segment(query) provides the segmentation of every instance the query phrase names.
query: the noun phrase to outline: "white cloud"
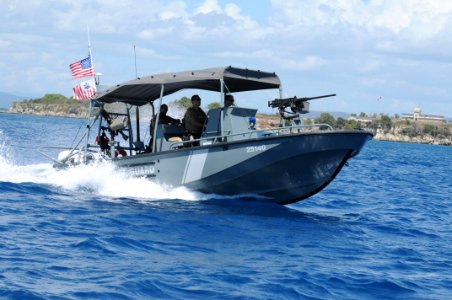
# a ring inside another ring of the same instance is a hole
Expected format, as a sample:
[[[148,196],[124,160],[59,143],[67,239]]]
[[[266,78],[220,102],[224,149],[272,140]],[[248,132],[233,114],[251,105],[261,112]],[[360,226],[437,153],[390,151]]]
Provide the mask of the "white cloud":
[[[185,2],[181,1],[175,1],[177,2],[172,2],[166,5],[163,10],[159,15],[161,20],[167,20],[186,17],[187,13],[186,10],[187,6]]]
[[[195,11],[196,14],[205,14],[214,13],[221,14],[222,12],[222,10],[217,0],[205,0],[200,6],[199,5]]]
[[[269,34],[270,32],[268,28],[263,27],[253,19],[251,17],[243,15],[241,12],[241,8],[237,5],[233,3],[228,3],[225,7],[224,11],[226,15],[235,21],[235,25],[237,29],[243,32],[247,32],[246,37],[254,39],[259,39]]]
[[[330,1],[326,0],[310,1],[282,0],[272,0],[273,7],[279,16],[275,19],[291,28],[296,28],[304,31],[325,32],[335,31],[337,27],[345,26],[351,28],[365,30],[372,34],[376,34],[382,30],[393,35],[398,35],[402,34],[413,41],[427,40],[451,28],[452,22],[452,1],[446,0],[433,0],[429,1],[417,0],[400,0],[396,1],[388,0],[373,0],[366,2],[359,0],[350,0]]]
[[[225,58],[249,58],[254,56],[255,55],[254,53],[237,51],[221,51],[213,53],[215,56]]]
[[[281,66],[287,69],[292,70],[301,70],[301,71],[317,69],[326,64],[327,62],[326,60],[320,57],[311,55],[310,55],[297,59],[291,59],[277,58],[277,60]]]
[[[141,59],[149,59],[170,60],[174,60],[182,58],[180,57],[182,56],[174,55],[163,55],[153,49],[144,47],[136,47],[136,52],[137,56]],[[124,48],[124,51],[130,51],[130,47],[121,46]]]
[[[55,16],[59,28],[69,31],[84,31],[87,24],[94,33],[95,32],[110,34],[126,33],[144,26],[150,22],[154,22],[160,20],[160,13],[167,11],[167,7],[181,9],[180,1],[171,2],[164,4],[157,0],[139,1],[128,0],[120,1],[94,1],[83,0],[79,1],[67,1],[64,8],[61,7],[57,8],[58,12]]]
[[[152,39],[171,35],[176,29],[176,28],[172,26],[168,26],[168,27],[159,28],[155,28],[145,29],[137,33],[137,36],[142,39]]]
[[[233,18],[234,19],[240,19],[242,18],[241,13],[241,8],[237,5],[233,3],[227,3],[225,7],[225,14]]]
[[[327,63],[327,60],[317,56],[313,55],[300,56],[295,58],[291,55],[290,56],[291,58],[283,53],[277,53],[271,50],[257,50],[252,52],[224,51],[219,52],[215,53],[216,56],[224,58],[236,59],[240,59],[244,60],[248,59],[259,60],[263,63],[270,64],[274,66],[279,66],[279,68],[283,68],[289,70],[297,70],[301,71],[318,69]]]
[[[364,64],[360,64],[357,69],[361,71],[362,72],[366,73],[378,71],[382,69],[385,63],[381,59],[377,58],[373,58],[375,59],[370,59],[365,62]]]
[[[0,40],[0,50],[3,49],[5,49],[11,46],[12,44],[12,42],[7,40]]]

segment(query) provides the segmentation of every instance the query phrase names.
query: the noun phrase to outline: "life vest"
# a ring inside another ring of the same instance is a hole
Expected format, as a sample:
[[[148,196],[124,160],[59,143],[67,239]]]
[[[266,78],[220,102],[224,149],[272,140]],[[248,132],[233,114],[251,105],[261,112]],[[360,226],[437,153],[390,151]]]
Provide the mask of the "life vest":
[[[115,158],[119,156],[120,154],[122,157],[126,157],[127,155],[126,151],[123,149],[119,147],[115,150]]]
[[[110,139],[106,136],[107,135],[103,132],[100,137],[98,135],[95,140],[96,144],[100,146],[101,150],[105,150],[109,149],[109,145]]]

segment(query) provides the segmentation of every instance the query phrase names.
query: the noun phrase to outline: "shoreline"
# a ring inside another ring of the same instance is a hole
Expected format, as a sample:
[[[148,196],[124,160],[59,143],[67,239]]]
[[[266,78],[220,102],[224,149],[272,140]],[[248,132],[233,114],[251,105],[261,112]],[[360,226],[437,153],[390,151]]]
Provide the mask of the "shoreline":
[[[80,119],[84,119],[87,117],[85,116],[75,115],[57,114],[51,114],[33,113],[26,113],[7,111],[0,111],[0,113],[6,114],[17,115],[35,116],[42,117],[50,117],[67,118]]]
[[[422,135],[411,136],[399,134],[389,133],[385,133],[378,130],[374,134],[374,140],[382,141],[411,143],[422,144],[441,145],[448,146],[452,146],[452,139],[444,137],[445,138],[434,137],[428,134]]]
[[[397,143],[416,144],[430,145],[437,146],[452,146],[452,142],[443,143],[439,143],[424,141],[406,141],[402,139],[394,140],[387,139],[383,139],[375,138],[375,135],[373,139],[373,140],[379,142],[386,142]]]

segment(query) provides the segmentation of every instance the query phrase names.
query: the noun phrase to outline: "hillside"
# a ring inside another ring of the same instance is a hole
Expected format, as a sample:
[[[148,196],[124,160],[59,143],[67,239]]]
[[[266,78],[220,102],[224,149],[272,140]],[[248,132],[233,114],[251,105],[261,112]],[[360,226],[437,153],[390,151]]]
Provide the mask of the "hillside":
[[[36,99],[28,100],[24,100],[17,102],[13,102],[9,110],[10,113],[27,114],[44,115],[55,116],[78,117],[86,117],[88,110],[88,101],[79,101],[71,99],[59,94],[46,94],[44,97]]]

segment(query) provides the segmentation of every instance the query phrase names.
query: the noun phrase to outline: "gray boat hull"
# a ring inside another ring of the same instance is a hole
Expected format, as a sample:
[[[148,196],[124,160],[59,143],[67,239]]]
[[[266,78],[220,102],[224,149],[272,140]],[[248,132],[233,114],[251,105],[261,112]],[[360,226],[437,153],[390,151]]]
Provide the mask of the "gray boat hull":
[[[127,173],[137,176],[145,176],[159,183],[174,186],[185,186],[191,189],[205,193],[223,195],[238,195],[251,196],[261,201],[283,204],[287,204],[299,201],[318,193],[332,181],[349,158],[357,154],[368,140],[373,137],[370,133],[363,131],[329,131],[325,132],[290,134],[231,142],[217,143],[210,145],[153,153],[142,154],[113,160],[118,167],[125,168]]]

